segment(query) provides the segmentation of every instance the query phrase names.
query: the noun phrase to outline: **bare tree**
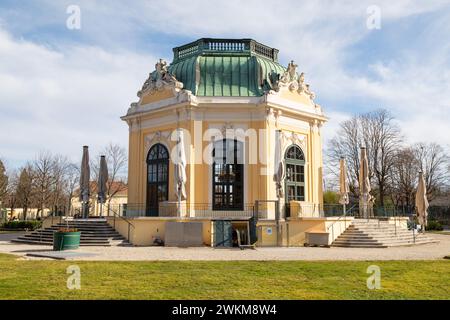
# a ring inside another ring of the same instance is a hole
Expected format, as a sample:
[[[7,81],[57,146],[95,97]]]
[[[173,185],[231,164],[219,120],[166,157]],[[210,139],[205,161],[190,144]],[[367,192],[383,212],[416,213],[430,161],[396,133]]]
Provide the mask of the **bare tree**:
[[[6,172],[6,169],[2,161],[0,159],[0,202],[4,201],[8,191],[8,176]]]
[[[376,187],[373,191],[378,192],[378,197],[380,205],[384,205],[384,200],[387,195],[389,182],[392,172],[394,162],[395,152],[398,148],[401,142],[400,130],[395,124],[391,115],[385,110],[381,109],[372,112],[356,116],[346,121],[342,122],[336,135],[330,142],[327,152],[329,165],[335,169],[329,170],[338,174],[339,160],[342,156],[346,159],[349,179],[349,188],[354,197],[358,196],[359,185],[358,187],[360,161],[359,159],[361,146],[365,146],[367,150],[368,161],[369,165],[369,178]]]
[[[369,150],[370,162],[375,182],[377,187],[380,205],[384,206],[385,197],[387,196],[388,190],[391,180],[393,167],[395,162],[396,151],[399,149],[401,142],[399,127],[393,123],[393,118],[387,110],[378,110],[373,112],[363,115],[364,127],[365,131],[364,138],[366,146]]]
[[[67,179],[67,174],[69,169],[70,163],[66,157],[59,155],[54,155],[52,161],[52,171],[51,175],[53,179],[52,178],[51,193],[51,202],[53,207],[63,207],[66,205],[67,187],[68,182]]]
[[[67,201],[68,205],[67,207],[69,212],[71,211],[71,207],[72,203],[71,201],[74,196],[76,188],[77,188],[79,182],[80,168],[75,164],[71,163],[67,166],[65,174],[66,184]]]
[[[420,169],[420,164],[416,157],[414,148],[410,147],[406,147],[396,152],[396,154],[393,168],[392,185],[391,193],[394,204],[398,206],[403,206],[410,207],[414,205],[415,192],[418,180],[418,172]]]
[[[32,203],[33,197],[33,171],[30,165],[28,165],[21,170],[16,187],[15,192],[17,200],[17,204],[23,209],[23,220],[27,220],[27,212]]]
[[[127,164],[127,153],[125,149],[121,146],[113,143],[109,143],[109,145],[97,156],[96,160],[92,162],[91,168],[92,168],[95,180],[96,181],[98,180],[100,155],[104,155],[107,162],[108,170],[109,177],[108,178],[106,194],[107,198],[106,202],[109,210],[111,200],[117,193],[122,191],[127,188],[126,172]]]
[[[447,168],[448,164],[448,156],[440,145],[436,143],[416,143],[413,147],[417,161],[419,162],[420,170],[424,173],[427,190],[427,196],[429,200],[433,200],[439,191],[444,187],[448,180]]]
[[[14,214],[14,210],[16,207],[18,200],[17,202],[17,197],[16,190],[19,178],[18,173],[15,169],[9,173],[9,176],[7,190],[5,202],[5,207],[7,206],[10,210],[11,218]]]
[[[34,175],[34,179],[33,183],[35,192],[38,210],[38,215],[42,216],[45,208],[49,207],[52,194],[52,188],[55,180],[54,173],[54,160],[52,155],[50,152],[44,151],[45,152],[40,152],[32,164]]]
[[[354,116],[353,118],[345,121],[340,124],[340,127],[335,137],[330,140],[328,151],[328,160],[327,162],[328,170],[333,173],[336,178],[339,176],[339,166],[338,164],[341,157],[345,157],[347,164],[348,175],[350,192],[356,197],[357,193],[359,174],[359,156],[360,138],[358,118]]]

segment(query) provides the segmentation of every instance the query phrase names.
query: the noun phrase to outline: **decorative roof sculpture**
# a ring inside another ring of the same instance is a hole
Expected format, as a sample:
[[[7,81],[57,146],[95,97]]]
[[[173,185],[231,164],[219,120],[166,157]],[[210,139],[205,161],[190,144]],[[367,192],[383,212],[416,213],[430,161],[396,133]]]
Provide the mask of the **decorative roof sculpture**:
[[[160,90],[167,86],[171,86],[175,88],[182,89],[183,85],[181,82],[177,81],[175,77],[168,70],[168,66],[166,61],[162,59],[158,59],[160,60],[155,65],[155,71],[152,72],[144,83],[141,90],[137,94],[138,97],[141,97],[143,93],[149,92],[151,93],[154,91]]]

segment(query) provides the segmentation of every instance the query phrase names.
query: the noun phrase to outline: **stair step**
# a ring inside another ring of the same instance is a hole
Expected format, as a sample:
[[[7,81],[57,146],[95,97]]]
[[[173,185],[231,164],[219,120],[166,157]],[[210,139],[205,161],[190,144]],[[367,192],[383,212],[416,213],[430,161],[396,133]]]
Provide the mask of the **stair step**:
[[[15,240],[11,240],[11,242],[19,243],[34,244],[43,245],[47,245],[52,246],[54,242],[46,241],[27,240],[25,239],[13,239]],[[81,243],[80,241],[80,246],[110,246],[112,245],[108,242],[104,243]]]
[[[81,236],[101,236],[108,237],[115,236],[119,236],[121,235],[117,232],[112,232],[114,231],[108,232],[97,232],[91,231],[87,232],[85,231],[81,231]],[[37,234],[48,236],[53,236],[53,235],[55,231],[49,230],[44,230],[40,231],[36,231]]]
[[[53,239],[44,239],[29,237],[18,237],[18,239],[25,240],[36,241],[45,242],[49,242],[53,243]],[[92,240],[80,239],[80,243],[109,243],[109,240],[105,239],[98,239]]]
[[[97,231],[88,231],[78,230],[80,231],[82,235],[119,235],[119,233],[118,232],[113,230],[107,231],[95,232]],[[32,232],[35,232],[41,234],[49,235],[53,235],[57,230],[36,230]]]
[[[380,245],[364,244],[334,244],[333,242],[332,246],[334,247],[338,247],[363,248],[387,248],[387,246],[379,244]]]
[[[123,238],[109,238],[103,237],[85,238],[81,238],[80,236],[80,241],[100,241],[119,240],[123,240]],[[25,235],[21,237],[23,238],[32,239],[43,239],[51,241],[53,241],[53,237],[42,237],[35,235]]]
[[[123,245],[129,245],[129,242],[105,221],[78,221],[58,222],[50,227],[43,229],[39,229],[21,236],[11,241],[15,242],[32,244],[53,245],[53,236],[54,232],[61,228],[69,227],[70,228],[75,228],[81,232],[80,239],[80,246],[100,246]]]
[[[342,247],[367,248],[381,248],[397,246],[404,246],[420,244],[437,242],[427,237],[422,236],[415,234],[415,241],[412,231],[407,229],[403,226],[396,226],[384,221],[379,222],[375,220],[370,221],[362,220],[354,220],[350,226],[348,226],[346,230],[336,238],[331,246]]]

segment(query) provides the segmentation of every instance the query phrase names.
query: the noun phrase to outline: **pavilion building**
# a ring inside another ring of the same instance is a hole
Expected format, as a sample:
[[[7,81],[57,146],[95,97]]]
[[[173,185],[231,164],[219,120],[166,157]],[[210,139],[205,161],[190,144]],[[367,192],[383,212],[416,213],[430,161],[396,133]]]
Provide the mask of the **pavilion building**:
[[[304,74],[297,71],[297,65],[292,61],[285,67],[278,62],[278,50],[249,39],[214,39],[204,38],[173,49],[173,61],[169,64],[160,58],[137,94],[139,100],[131,105],[123,119],[129,126],[128,202],[124,216],[135,224],[135,244],[148,244],[152,237],[166,238],[169,243],[175,234],[188,236],[200,232],[204,244],[228,246],[236,242],[237,234],[241,243],[251,243],[255,241],[260,245],[302,245],[308,230],[326,232],[327,218],[322,217],[322,144],[321,127],[327,120],[321,106],[314,102],[315,95],[306,83]],[[201,227],[193,227],[196,221]]]

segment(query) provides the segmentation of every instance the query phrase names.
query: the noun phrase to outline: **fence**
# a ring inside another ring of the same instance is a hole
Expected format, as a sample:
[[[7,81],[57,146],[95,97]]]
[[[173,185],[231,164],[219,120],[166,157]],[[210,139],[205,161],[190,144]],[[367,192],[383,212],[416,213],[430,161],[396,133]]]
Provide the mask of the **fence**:
[[[148,216],[171,217],[185,217],[208,218],[251,218],[255,213],[254,204],[245,204],[241,207],[233,208],[225,208],[218,210],[213,208],[212,204],[208,203],[181,203],[181,205],[175,202],[167,202],[165,203],[161,203],[158,208],[153,208],[149,207],[144,204],[127,204],[114,206],[112,210],[125,217],[143,217]],[[264,214],[262,213],[259,216],[264,219]]]

